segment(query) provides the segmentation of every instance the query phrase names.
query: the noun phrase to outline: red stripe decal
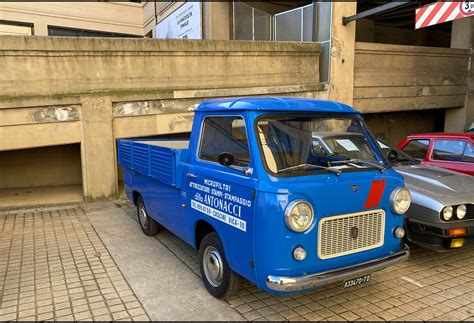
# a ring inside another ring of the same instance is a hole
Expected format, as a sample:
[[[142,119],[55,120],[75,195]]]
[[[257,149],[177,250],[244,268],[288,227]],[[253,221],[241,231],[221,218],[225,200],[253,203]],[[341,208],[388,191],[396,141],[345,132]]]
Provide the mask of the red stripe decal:
[[[421,28],[426,26],[431,25],[432,20],[445,3],[443,2],[439,2],[435,4],[433,9],[428,16],[421,26]]]
[[[386,184],[386,180],[376,180],[372,182],[368,197],[364,206],[364,208],[372,208],[377,207],[380,203],[384,190]]]

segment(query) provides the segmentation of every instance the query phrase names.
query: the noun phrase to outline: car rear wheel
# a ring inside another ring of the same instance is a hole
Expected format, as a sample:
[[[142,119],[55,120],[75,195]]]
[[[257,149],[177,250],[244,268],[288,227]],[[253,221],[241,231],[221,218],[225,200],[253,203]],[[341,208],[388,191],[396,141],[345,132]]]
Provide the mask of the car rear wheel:
[[[143,232],[144,233],[149,236],[153,236],[157,234],[160,228],[159,224],[153,219],[149,216],[144,202],[142,197],[140,196],[137,200],[137,212],[138,218],[141,228]]]
[[[201,276],[204,283],[207,289],[214,297],[222,299],[227,299],[236,293],[240,285],[240,277],[230,269],[224,254],[222,245],[218,236],[215,232],[211,232],[204,237],[199,248],[199,260]]]

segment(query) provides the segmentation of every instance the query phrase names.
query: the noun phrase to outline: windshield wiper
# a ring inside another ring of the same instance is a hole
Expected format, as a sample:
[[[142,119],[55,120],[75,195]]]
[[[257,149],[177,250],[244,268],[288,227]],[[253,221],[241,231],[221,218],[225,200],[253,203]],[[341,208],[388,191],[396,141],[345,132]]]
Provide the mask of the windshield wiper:
[[[368,165],[372,166],[378,169],[382,174],[386,169],[386,168],[377,164],[368,161],[357,159],[351,159],[347,160],[338,160],[329,162],[332,164],[335,163],[364,163]]]
[[[278,170],[277,173],[287,172],[288,171],[301,169],[314,168],[318,168],[323,169],[336,174],[338,176],[340,175],[341,171],[341,170],[328,167],[321,166],[319,165],[310,164],[304,163],[306,164],[302,164],[285,168]]]

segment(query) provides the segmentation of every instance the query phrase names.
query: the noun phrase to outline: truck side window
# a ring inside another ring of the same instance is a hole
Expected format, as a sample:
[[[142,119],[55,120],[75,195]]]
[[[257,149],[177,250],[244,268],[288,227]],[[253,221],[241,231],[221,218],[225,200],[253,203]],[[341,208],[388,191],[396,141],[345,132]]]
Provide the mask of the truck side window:
[[[206,117],[204,120],[200,148],[198,156],[202,160],[217,162],[220,154],[225,152],[230,153],[235,157],[235,165],[245,167],[249,165],[250,161],[250,154],[245,126],[245,123],[242,117],[236,116],[222,116],[220,117]]]
[[[403,147],[402,151],[406,153],[412,157],[416,159],[425,159],[429,144],[429,140],[425,139],[420,139],[418,140],[412,140],[404,147]]]

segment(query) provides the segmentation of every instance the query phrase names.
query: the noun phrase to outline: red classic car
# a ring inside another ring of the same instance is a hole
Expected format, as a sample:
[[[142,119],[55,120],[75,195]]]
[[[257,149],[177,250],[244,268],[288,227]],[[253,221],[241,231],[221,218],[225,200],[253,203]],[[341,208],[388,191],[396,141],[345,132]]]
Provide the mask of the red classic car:
[[[397,146],[401,150],[416,159],[420,160],[422,164],[435,166],[467,174],[473,176],[474,174],[474,133],[429,133],[425,134],[418,134],[409,136],[400,142]]]

